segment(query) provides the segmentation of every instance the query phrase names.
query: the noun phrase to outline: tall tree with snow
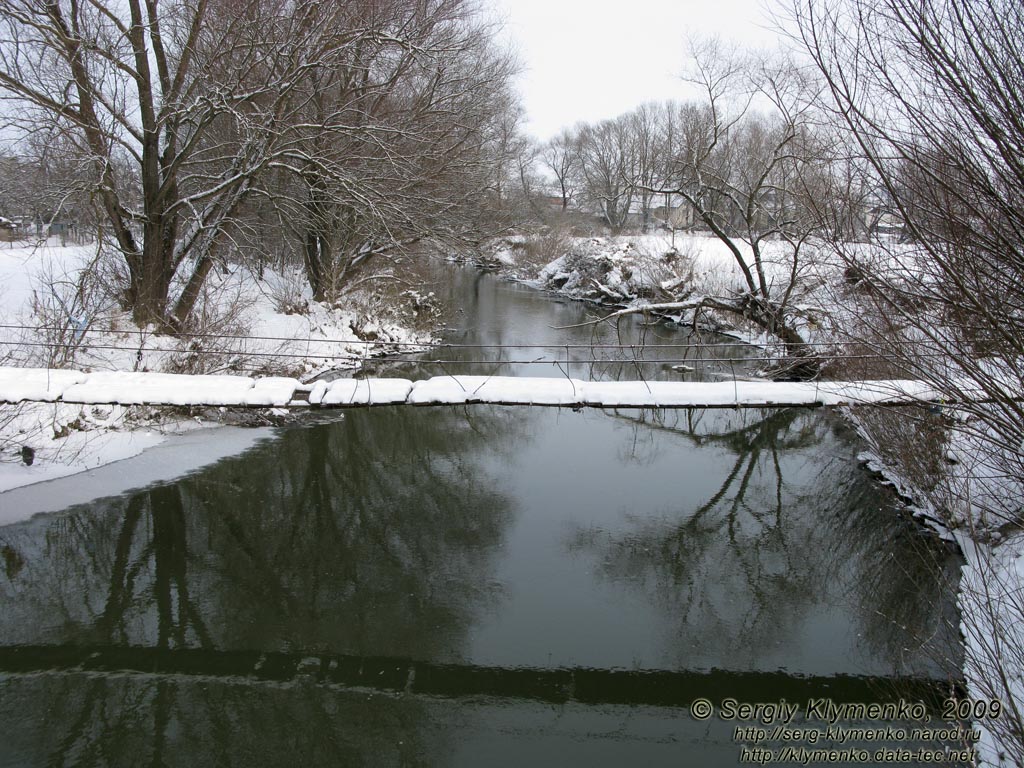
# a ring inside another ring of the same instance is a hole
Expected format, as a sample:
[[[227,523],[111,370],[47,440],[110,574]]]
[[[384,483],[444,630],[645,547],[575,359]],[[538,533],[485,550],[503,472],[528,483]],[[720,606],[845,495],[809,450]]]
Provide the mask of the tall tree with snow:
[[[282,168],[297,175],[311,253],[318,257],[341,236],[363,248],[379,246],[381,238],[347,237],[350,223],[372,218],[382,233],[424,212],[407,213],[407,204],[425,199],[447,212],[471,193],[462,185],[453,196],[436,196],[454,169],[475,173],[459,149],[476,146],[481,106],[467,97],[467,90],[479,97],[481,80],[500,92],[512,68],[505,58],[490,54],[488,29],[475,22],[475,6],[462,0],[325,3],[294,3],[287,0],[66,0],[1,0],[0,5],[0,92],[6,101],[8,122],[26,136],[43,134],[60,139],[89,166],[92,198],[102,207],[105,236],[123,258],[128,276],[122,297],[137,323],[175,330],[185,325],[224,239],[225,228],[252,194],[267,193],[266,175]],[[439,148],[434,143],[448,128],[456,134]],[[392,195],[385,210],[379,190],[387,188]],[[474,55],[485,76],[470,69]],[[330,151],[317,154],[321,140]],[[334,202],[340,189],[344,205]]]

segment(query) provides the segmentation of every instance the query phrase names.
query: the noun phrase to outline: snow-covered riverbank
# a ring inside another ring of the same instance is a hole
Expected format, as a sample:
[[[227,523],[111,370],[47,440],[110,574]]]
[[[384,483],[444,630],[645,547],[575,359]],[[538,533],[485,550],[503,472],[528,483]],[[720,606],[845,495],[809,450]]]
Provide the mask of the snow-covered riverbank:
[[[53,239],[43,244],[15,243],[0,246],[0,365],[57,368],[73,367],[85,371],[159,371],[180,373],[285,374],[308,381],[328,371],[359,368],[366,359],[391,351],[415,349],[431,337],[415,314],[418,302],[410,301],[400,308],[386,306],[364,288],[347,295],[344,303],[334,307],[313,301],[299,274],[263,269],[261,276],[240,265],[227,265],[211,274],[198,310],[199,320],[189,333],[173,337],[135,326],[108,287],[115,282],[94,245],[61,245]],[[218,423],[223,417],[219,412],[175,412],[165,409],[49,404],[0,405],[0,491],[71,475],[138,455],[173,436]]]
[[[250,428],[219,426],[215,429],[196,429],[189,432],[169,435],[139,430],[100,434],[93,439],[123,443],[122,454],[116,461],[113,457],[117,454],[100,446],[91,455],[96,463],[70,475],[72,468],[62,477],[57,477],[61,464],[39,467],[32,483],[5,491],[0,498],[0,526],[27,519],[36,514],[63,510],[73,505],[87,503],[95,499],[117,495],[155,483],[174,479],[198,470],[225,457],[240,454],[262,441],[272,439],[275,431],[270,428]],[[7,478],[0,472],[0,483]]]
[[[744,277],[733,253],[722,241],[708,233],[688,233],[595,237],[541,236],[501,238],[489,244],[476,261],[478,266],[497,271],[503,276],[558,295],[617,308],[633,309],[669,302],[694,302],[701,297],[727,297],[744,291]],[[827,352],[828,345],[839,337],[836,326],[846,318],[844,306],[849,290],[840,261],[823,249],[807,249],[802,258],[788,302],[794,319],[793,326],[809,342]],[[706,307],[699,310],[696,326],[728,335],[763,349],[766,363],[783,352],[778,340],[736,315]],[[773,285],[787,285],[795,275],[788,245],[780,241],[761,243],[762,264],[766,280]],[[694,324],[694,310],[655,313],[682,325]],[[740,239],[736,241],[749,265],[753,264],[753,254]]]

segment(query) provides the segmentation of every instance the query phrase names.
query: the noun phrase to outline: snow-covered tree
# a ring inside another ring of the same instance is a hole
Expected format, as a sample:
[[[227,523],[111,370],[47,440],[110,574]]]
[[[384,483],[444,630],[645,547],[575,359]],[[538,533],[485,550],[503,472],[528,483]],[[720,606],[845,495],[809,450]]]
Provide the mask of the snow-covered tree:
[[[688,296],[679,301],[621,311],[615,316],[642,311],[713,311],[742,317],[783,344],[786,352],[785,373],[802,377],[816,374],[819,364],[800,327],[800,315],[794,300],[822,224],[815,207],[821,202],[820,167],[829,161],[812,123],[814,86],[791,62],[725,52],[720,42],[713,40],[694,44],[691,81],[703,95],[697,100],[659,110],[644,108],[634,114],[583,131],[581,164],[593,199],[600,201],[607,222],[621,228],[634,199],[648,207],[655,198],[684,201],[698,225],[708,230],[728,248],[741,275],[742,288],[727,295]]]
[[[872,257],[837,243],[878,310],[864,319],[874,335],[873,345],[907,375],[925,380],[957,404],[956,421],[942,426],[949,456],[957,461],[943,473],[947,479],[923,490],[953,523],[973,524],[977,537],[1014,532],[1024,520],[1024,406],[1019,397],[1024,388],[1024,67],[1024,7],[1014,0],[956,3],[916,0],[800,0],[793,3],[794,30],[825,81],[835,122],[844,128],[903,228],[903,240],[877,239]],[[972,559],[982,578],[968,578],[964,594],[971,683],[974,693],[1001,699],[1006,709],[988,724],[1008,765],[1024,761],[1024,722],[1019,705],[1022,648],[1019,574],[991,565],[1005,558],[998,552],[991,557],[975,554]]]
[[[295,3],[288,0],[54,0],[0,0],[0,94],[7,103],[7,121],[25,137],[46,132],[71,147],[90,172],[90,194],[104,213],[105,235],[125,260],[128,277],[123,299],[138,323],[176,329],[186,322],[224,239],[226,226],[254,193],[270,194],[268,173],[287,170],[295,215],[304,215],[308,252],[318,261],[340,249],[347,257],[378,248],[385,238],[411,220],[432,222],[431,215],[450,212],[484,186],[471,181],[480,169],[470,161],[480,144],[479,127],[493,114],[495,97],[504,96],[511,63],[490,48],[491,37],[472,0],[356,0],[344,3]],[[454,172],[469,183],[451,185]]]

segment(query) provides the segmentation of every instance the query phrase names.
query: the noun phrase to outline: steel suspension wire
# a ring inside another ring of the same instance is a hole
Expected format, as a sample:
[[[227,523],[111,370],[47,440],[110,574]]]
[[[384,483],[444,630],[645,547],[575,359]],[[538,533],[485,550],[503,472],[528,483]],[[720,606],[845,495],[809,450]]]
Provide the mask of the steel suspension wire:
[[[162,334],[136,329],[127,329],[112,331],[90,328],[79,330],[73,327],[32,326],[15,324],[0,324],[0,329],[73,334],[136,335],[145,337],[255,341],[376,346],[457,349],[634,349],[682,348],[703,349],[710,347],[757,349],[757,343],[739,341],[721,342],[617,343],[527,343],[505,344],[469,344],[434,341],[404,341],[272,336],[186,332],[171,334]],[[883,346],[864,340],[801,341],[803,347]],[[885,345],[913,346],[926,344],[927,340],[914,339],[886,340]]]
[[[160,347],[144,347],[97,344],[82,347],[83,351],[92,350],[175,354],[214,355],[292,359],[331,359],[339,356],[326,354],[289,352],[267,352],[255,350],[225,349],[194,350]],[[623,358],[575,358],[568,361],[573,364],[613,364],[708,363],[754,363],[764,361],[764,357],[752,356],[714,357],[697,356],[662,358],[627,357]],[[567,362],[566,358],[498,359],[452,359],[421,357],[399,357],[388,355],[384,357],[368,357],[356,356],[342,359],[448,365],[468,364],[551,365]],[[16,347],[34,347],[64,349],[79,348],[79,344],[71,342],[33,342],[0,340],[0,345]],[[842,354],[834,357],[838,360],[899,360],[891,356],[875,354]],[[526,348],[515,345],[503,345],[499,347],[464,347],[468,349],[497,348],[505,349]],[[944,356],[939,352],[918,354],[919,358],[939,358]],[[651,348],[638,345],[634,347],[610,347],[614,348],[641,351]],[[831,358],[831,355],[807,355],[807,359]],[[542,348],[565,349],[563,344]],[[592,348],[581,345],[581,349]],[[741,345],[753,351],[752,347]],[[436,349],[449,349],[443,346]]]

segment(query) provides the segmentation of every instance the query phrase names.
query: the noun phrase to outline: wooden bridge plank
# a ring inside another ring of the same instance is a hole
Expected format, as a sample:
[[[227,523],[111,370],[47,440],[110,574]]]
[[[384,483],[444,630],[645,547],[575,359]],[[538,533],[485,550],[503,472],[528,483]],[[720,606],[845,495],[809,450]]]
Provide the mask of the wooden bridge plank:
[[[11,403],[24,401],[51,402],[58,400],[68,387],[85,381],[87,374],[76,371],[47,369],[43,368],[0,368],[0,400]]]
[[[116,403],[124,405],[169,405],[182,406],[195,405],[224,406],[244,404],[246,396],[254,388],[255,380],[247,377],[173,374],[146,372],[103,371],[89,374],[83,382],[72,385],[65,390],[61,398],[63,402],[85,403]]]
[[[475,403],[548,406],[705,408],[728,407],[810,407],[865,404],[899,404],[941,401],[941,393],[923,382],[904,380],[847,382],[799,382],[743,381],[705,382],[583,381],[578,379],[482,376],[441,376],[415,382],[405,379],[341,379],[304,386],[297,380],[284,377],[253,378],[238,376],[181,375],[145,372],[109,372],[85,373],[61,370],[0,368],[0,402],[37,401],[41,402],[102,403],[192,406],[275,407],[297,406],[338,407],[397,404],[436,405]]]

